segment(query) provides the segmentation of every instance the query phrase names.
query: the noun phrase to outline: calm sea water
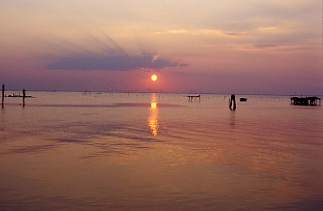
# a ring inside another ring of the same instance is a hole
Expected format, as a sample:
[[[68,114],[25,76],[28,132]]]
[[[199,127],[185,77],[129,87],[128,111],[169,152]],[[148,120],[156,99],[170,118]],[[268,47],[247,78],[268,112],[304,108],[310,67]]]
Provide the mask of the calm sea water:
[[[291,105],[289,97],[261,96],[239,96],[248,98],[248,102],[237,102],[237,111],[231,111],[228,107],[229,96],[219,95],[202,95],[200,100],[189,102],[185,94],[90,93],[38,92],[28,92],[33,98],[27,98],[24,109],[20,104],[21,98],[5,98],[5,107],[0,112],[0,210],[46,210],[51,209],[74,210],[86,209],[95,210],[247,210],[318,210],[323,208],[323,106],[307,107]]]

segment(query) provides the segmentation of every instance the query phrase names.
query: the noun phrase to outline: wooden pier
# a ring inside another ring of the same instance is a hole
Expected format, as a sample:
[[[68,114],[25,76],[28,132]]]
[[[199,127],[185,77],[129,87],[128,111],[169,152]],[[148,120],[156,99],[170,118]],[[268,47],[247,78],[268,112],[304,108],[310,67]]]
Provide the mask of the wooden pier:
[[[310,106],[321,106],[321,98],[317,97],[291,97],[291,104],[295,105]]]
[[[3,109],[4,107],[4,101],[5,97],[10,98],[22,98],[23,100],[22,106],[25,107],[25,98],[34,98],[31,96],[26,95],[26,91],[24,88],[22,92],[24,94],[22,95],[18,94],[18,95],[14,93],[11,95],[5,95],[5,84],[2,84],[2,102],[1,104]]]
[[[200,101],[200,99],[201,95],[188,95],[187,98],[188,96],[188,101],[191,102],[193,101],[193,99],[199,98],[199,103]]]

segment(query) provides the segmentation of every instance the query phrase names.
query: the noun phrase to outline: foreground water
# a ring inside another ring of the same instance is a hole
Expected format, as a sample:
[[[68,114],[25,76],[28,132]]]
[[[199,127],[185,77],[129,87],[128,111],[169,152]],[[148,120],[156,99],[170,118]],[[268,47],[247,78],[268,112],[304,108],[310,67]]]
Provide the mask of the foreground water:
[[[236,111],[231,111],[228,107],[228,96],[218,95],[202,95],[201,100],[189,102],[185,95],[170,94],[71,93],[51,92],[34,92],[30,94],[37,98],[27,98],[24,109],[20,104],[22,100],[17,98],[6,98],[5,108],[0,111],[0,210],[46,210],[50,209],[77,210],[82,209],[153,210],[317,210],[323,207],[323,111],[322,106],[308,107],[290,105],[290,97],[256,96],[242,96],[248,98],[247,102],[238,102]]]

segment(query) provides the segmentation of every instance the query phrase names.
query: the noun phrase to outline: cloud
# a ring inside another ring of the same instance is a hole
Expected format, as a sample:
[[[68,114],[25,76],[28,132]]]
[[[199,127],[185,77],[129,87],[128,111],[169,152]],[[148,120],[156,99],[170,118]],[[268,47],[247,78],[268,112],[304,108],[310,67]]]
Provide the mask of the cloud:
[[[259,44],[257,45],[253,45],[254,48],[261,49],[274,48],[278,48],[283,46],[279,45],[267,44]]]
[[[49,56],[50,62],[46,67],[51,70],[82,70],[86,71],[95,70],[120,71],[126,71],[142,69],[162,69],[166,67],[177,67],[178,64],[167,59],[162,58],[158,55],[146,53],[136,54],[132,55],[127,53],[120,45],[107,35],[103,34],[101,39],[95,36],[89,36],[89,39],[82,43],[79,44],[77,49],[73,43],[65,43],[65,45],[60,48],[61,53],[59,53],[54,56]],[[68,50],[73,48],[73,51]]]
[[[47,65],[47,68],[53,70],[99,70],[122,71],[127,71],[141,69],[143,68],[160,69],[167,67],[174,67],[178,66],[176,62],[172,62],[166,59],[161,59],[154,55],[111,55],[107,56],[88,53],[88,54],[70,56],[66,57],[62,57],[57,59],[59,61]]]
[[[241,32],[237,32],[223,31],[219,31],[220,34],[224,36],[236,36],[234,37],[243,36],[247,36],[248,34],[249,33]]]
[[[172,29],[174,30],[170,30],[162,32],[156,32],[156,34],[166,33],[171,34],[184,34],[201,35],[213,36],[214,35],[220,36],[235,37],[242,36],[246,36],[249,34],[245,32],[235,31],[225,31],[218,29],[193,29],[189,30],[183,29]]]
[[[178,65],[181,67],[188,67],[190,65],[186,63],[183,63]]]
[[[173,30],[168,30],[167,33],[175,34],[179,34],[188,33],[189,31],[185,29],[177,29]]]

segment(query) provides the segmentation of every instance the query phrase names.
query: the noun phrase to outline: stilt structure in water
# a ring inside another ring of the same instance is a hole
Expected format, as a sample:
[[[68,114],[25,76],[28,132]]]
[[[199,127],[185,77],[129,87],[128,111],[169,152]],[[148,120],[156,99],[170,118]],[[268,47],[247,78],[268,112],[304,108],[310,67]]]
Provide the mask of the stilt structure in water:
[[[22,106],[25,107],[25,98],[34,98],[31,96],[26,95],[26,91],[24,88],[22,92],[23,92],[23,95],[18,94],[18,95],[14,93],[11,95],[6,96],[5,93],[5,84],[2,84],[2,108],[4,108],[4,101],[5,97],[12,98],[21,98],[23,99]]]
[[[186,96],[188,97],[188,101],[191,102],[193,101],[193,97],[194,99],[199,98],[199,103],[200,101],[200,99],[201,95],[188,95],[190,96]]]
[[[313,96],[315,97],[291,97],[291,104],[295,105],[310,106],[321,106],[321,98],[317,97]]]

